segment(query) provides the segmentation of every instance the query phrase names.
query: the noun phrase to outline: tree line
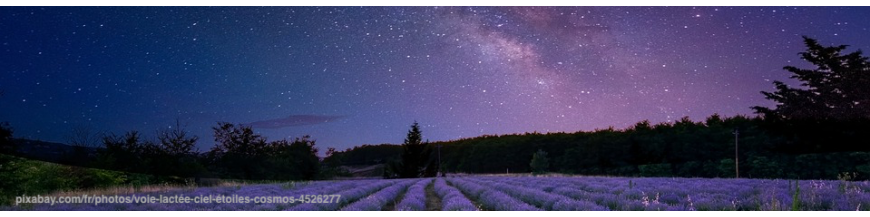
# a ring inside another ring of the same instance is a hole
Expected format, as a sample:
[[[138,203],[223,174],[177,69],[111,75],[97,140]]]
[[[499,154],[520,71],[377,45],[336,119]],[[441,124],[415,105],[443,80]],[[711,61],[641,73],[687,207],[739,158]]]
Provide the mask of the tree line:
[[[83,130],[75,130],[68,142],[72,147],[58,163],[69,165],[151,175],[150,183],[175,182],[190,182],[191,178],[199,184],[203,178],[259,180],[308,180],[319,178],[320,162],[314,142],[308,135],[290,140],[285,139],[270,141],[253,131],[250,126],[220,122],[213,128],[215,145],[208,151],[202,152],[196,147],[200,137],[190,135],[178,124],[173,128],[156,132],[158,137],[155,141],[144,139],[138,131],[130,131],[121,135],[115,134],[104,135]],[[3,154],[14,155],[18,145],[9,140],[2,143]],[[11,128],[0,128],[0,135],[11,137]]]
[[[715,114],[702,121],[694,121],[686,117],[674,122],[653,124],[644,120],[626,129],[607,128],[588,132],[562,133],[531,133],[504,135],[486,135],[474,138],[430,143],[425,144],[425,151],[441,145],[441,170],[449,172],[479,173],[533,172],[541,173],[546,171],[590,175],[712,177],[784,178],[803,179],[870,179],[870,61],[859,51],[844,53],[847,46],[822,46],[814,39],[803,37],[808,50],[800,53],[801,58],[813,64],[816,68],[804,69],[792,66],[783,67],[800,83],[800,87],[792,87],[780,81],[774,81],[775,92],[760,92],[768,99],[777,103],[774,108],[758,106],[752,107],[758,116],[750,117],[745,116],[723,117]],[[407,161],[408,141],[402,145],[363,146],[333,154],[325,161],[362,163]],[[434,159],[434,152],[423,153],[427,159]],[[373,150],[381,150],[377,155],[366,154]]]
[[[735,177],[735,137],[732,133],[734,129],[739,129],[739,156],[741,177],[770,178],[836,179],[846,173],[858,173],[863,180],[870,176],[870,150],[866,136],[855,136],[856,129],[832,123],[812,127],[828,127],[827,133],[800,134],[793,132],[783,134],[779,131],[783,126],[771,123],[761,118],[749,118],[741,116],[726,118],[713,115],[703,122],[694,122],[686,118],[676,122],[651,125],[646,120],[626,129],[616,130],[611,128],[589,132],[537,134],[536,133],[481,137],[454,141],[442,142],[443,168],[451,172],[484,173],[529,172],[533,155],[538,149],[548,153],[550,171],[566,173],[592,175],[711,177]],[[821,137],[851,136],[847,139],[832,140],[824,145],[801,145]],[[865,130],[870,129],[870,123],[864,122],[859,126]]]

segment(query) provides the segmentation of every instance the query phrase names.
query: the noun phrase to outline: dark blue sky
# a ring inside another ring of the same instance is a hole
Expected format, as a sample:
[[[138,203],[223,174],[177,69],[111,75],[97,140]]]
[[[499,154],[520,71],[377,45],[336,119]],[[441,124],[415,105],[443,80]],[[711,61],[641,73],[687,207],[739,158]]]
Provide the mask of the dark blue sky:
[[[320,146],[344,148],[364,144],[401,143],[411,122],[420,121],[425,138],[434,141],[495,134],[592,130],[611,126],[622,128],[644,119],[660,123],[688,116],[697,121],[716,112],[723,115],[751,114],[750,105],[772,105],[758,91],[773,89],[772,80],[788,80],[784,65],[806,66],[796,54],[803,50],[801,35],[811,36],[826,45],[847,44],[853,49],[870,49],[870,8],[864,7],[519,7],[189,7],[0,7],[0,116],[0,121],[9,121],[17,137],[63,142],[75,127],[118,133],[136,129],[152,136],[156,130],[172,127],[177,119],[199,137],[202,151],[213,145],[211,129],[218,121],[249,124],[271,140],[310,134]]]

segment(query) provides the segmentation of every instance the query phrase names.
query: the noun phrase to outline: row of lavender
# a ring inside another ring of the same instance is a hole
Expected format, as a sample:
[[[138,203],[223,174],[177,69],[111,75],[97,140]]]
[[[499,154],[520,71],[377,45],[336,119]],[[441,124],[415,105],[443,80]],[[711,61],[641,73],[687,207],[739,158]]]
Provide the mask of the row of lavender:
[[[449,179],[458,187],[471,197],[475,197],[485,209],[504,210],[535,210],[539,209],[552,210],[870,210],[870,182],[825,181],[809,180],[800,181],[749,179],[700,179],[678,178],[637,178],[567,177],[537,178],[531,177],[471,177]],[[499,204],[512,204],[505,207]]]
[[[547,192],[536,189],[489,180],[482,178],[452,178],[449,181],[462,190],[465,194],[479,202],[484,209],[489,210],[533,211],[544,210],[577,211],[603,211],[609,209],[585,200],[580,200],[557,194]]]

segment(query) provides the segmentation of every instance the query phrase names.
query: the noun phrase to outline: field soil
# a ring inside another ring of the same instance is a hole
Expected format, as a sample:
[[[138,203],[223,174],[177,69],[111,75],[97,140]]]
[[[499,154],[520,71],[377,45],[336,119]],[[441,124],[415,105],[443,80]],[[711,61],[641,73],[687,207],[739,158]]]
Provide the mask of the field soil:
[[[442,203],[441,199],[436,193],[434,189],[434,182],[431,182],[430,184],[426,186],[425,190],[426,196],[426,210],[429,211],[440,211],[442,207]]]

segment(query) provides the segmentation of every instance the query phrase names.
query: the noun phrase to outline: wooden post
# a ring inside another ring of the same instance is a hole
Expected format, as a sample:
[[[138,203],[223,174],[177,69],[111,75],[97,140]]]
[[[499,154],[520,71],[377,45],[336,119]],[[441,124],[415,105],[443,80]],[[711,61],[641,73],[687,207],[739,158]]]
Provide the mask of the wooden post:
[[[436,177],[439,176],[441,176],[443,173],[441,169],[441,152],[440,150],[442,145],[440,144],[439,144],[435,147],[437,147],[438,155],[438,171]]]

